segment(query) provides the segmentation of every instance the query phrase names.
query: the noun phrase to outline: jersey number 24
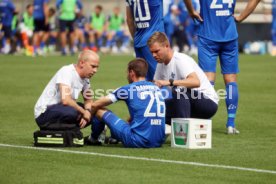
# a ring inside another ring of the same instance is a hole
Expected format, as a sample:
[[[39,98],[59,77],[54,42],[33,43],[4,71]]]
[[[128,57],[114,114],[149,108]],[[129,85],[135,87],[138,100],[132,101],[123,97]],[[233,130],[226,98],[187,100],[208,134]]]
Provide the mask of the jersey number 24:
[[[228,4],[228,8],[232,8],[232,6],[234,2],[234,0],[222,0],[222,4],[216,2],[219,0],[213,0],[210,6],[210,9],[222,9],[223,8],[223,4]]]

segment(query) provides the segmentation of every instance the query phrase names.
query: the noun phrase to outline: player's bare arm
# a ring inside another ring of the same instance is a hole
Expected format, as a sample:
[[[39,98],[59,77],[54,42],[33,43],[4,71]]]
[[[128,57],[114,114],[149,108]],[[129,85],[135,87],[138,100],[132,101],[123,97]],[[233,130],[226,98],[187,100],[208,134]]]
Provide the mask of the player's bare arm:
[[[104,96],[106,97],[103,97],[96,101],[92,103],[91,109],[92,107],[92,112],[91,114],[93,115],[100,109],[113,103],[109,97],[108,96]]]
[[[185,3],[191,17],[200,21],[203,22],[203,20],[199,13],[196,11],[192,5],[192,1],[190,0],[184,0]]]
[[[134,37],[135,31],[135,27],[134,22],[133,15],[132,15],[130,7],[126,7],[126,19],[129,30],[132,37],[133,39]]]
[[[235,16],[235,18],[236,22],[240,23],[241,22],[247,18],[254,10],[257,7],[258,3],[262,0],[250,0],[247,4],[246,8],[243,10],[239,16]]]

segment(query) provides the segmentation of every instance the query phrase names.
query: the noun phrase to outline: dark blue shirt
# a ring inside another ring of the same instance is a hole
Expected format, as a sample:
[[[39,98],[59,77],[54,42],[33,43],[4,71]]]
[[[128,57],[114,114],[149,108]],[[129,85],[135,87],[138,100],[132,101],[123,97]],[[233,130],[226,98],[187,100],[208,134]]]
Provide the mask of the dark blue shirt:
[[[42,20],[45,19],[44,8],[44,4],[49,3],[49,0],[34,0],[33,6],[34,4],[34,10],[33,15],[34,19],[38,20]]]
[[[5,26],[11,26],[12,22],[13,14],[15,10],[15,7],[11,0],[0,0],[0,22]]]

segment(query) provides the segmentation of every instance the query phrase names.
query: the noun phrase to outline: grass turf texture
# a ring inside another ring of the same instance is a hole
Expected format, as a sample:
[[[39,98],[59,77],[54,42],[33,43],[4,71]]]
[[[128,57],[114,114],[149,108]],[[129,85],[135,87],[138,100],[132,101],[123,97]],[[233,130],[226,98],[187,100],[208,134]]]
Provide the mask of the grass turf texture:
[[[237,120],[237,126],[242,134],[233,136],[225,134],[226,111],[224,100],[220,101],[219,109],[213,120],[213,127],[212,150],[191,150],[171,148],[168,140],[161,149],[127,149],[120,146],[113,146],[70,148],[70,150],[151,158],[194,162],[245,167],[270,170],[276,170],[276,112],[275,107],[276,97],[275,93],[276,89],[276,59],[269,56],[252,56],[240,55],[240,73],[238,79],[240,98]],[[128,160],[87,155],[80,155],[33,150],[0,147],[0,183],[103,183],[225,183],[275,183],[276,175],[243,171],[204,167],[133,160]],[[33,107],[42,91],[50,79],[61,66],[75,62],[76,57],[38,57],[34,58],[14,56],[0,56],[0,143],[17,145],[32,146],[32,134],[37,128],[33,118]],[[126,84],[126,64],[133,57],[129,56],[102,56],[99,71],[91,80],[93,89],[115,89],[120,86]],[[125,120],[129,114],[124,103],[116,103],[109,108]],[[224,89],[222,75],[218,75],[215,89]],[[85,135],[89,134],[90,128],[83,130]]]

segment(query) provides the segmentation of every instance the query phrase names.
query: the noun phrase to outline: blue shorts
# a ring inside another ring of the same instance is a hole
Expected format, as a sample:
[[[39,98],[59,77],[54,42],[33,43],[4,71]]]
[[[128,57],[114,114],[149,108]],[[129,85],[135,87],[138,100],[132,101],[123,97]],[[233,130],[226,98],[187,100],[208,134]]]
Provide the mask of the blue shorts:
[[[198,60],[200,68],[205,72],[216,72],[216,64],[217,58],[218,56],[220,60],[221,72],[223,74],[235,74],[239,72],[238,59],[239,54],[238,49],[238,41],[237,39],[232,41],[224,42],[217,42],[200,37],[198,39]]]
[[[74,31],[74,20],[71,21],[67,20],[61,20],[60,18],[59,22],[60,32],[65,32],[67,28],[70,34],[71,33]]]
[[[49,23],[48,25],[45,25],[45,19],[40,19],[42,20],[38,19],[34,19],[34,32],[38,32],[43,31],[48,32],[50,29]]]
[[[114,138],[122,142],[125,147],[134,148],[146,148],[155,147],[159,147],[162,145],[154,146],[153,146],[146,142],[148,142],[141,137],[132,132],[130,127],[129,123],[126,122],[118,117],[110,111],[106,111],[103,116],[103,120],[107,125],[110,129],[113,138]]]
[[[7,38],[11,38],[12,34],[12,31],[11,26],[3,26],[1,32],[5,33],[4,34],[4,37]]]
[[[135,48],[136,57],[138,57],[142,58],[146,60],[148,64],[148,70],[147,77],[146,75],[147,80],[152,81],[154,77],[155,69],[156,71],[157,62],[154,58],[148,47],[149,46],[143,46],[145,47],[137,48],[135,46],[134,50]]]

